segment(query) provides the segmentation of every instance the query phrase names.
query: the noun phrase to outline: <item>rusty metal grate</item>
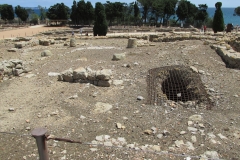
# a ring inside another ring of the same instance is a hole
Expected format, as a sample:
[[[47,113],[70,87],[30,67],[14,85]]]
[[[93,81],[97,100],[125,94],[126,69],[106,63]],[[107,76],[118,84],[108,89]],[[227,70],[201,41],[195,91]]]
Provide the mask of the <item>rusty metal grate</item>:
[[[200,77],[197,73],[193,72],[191,68],[186,66],[183,66],[177,65],[175,66],[168,66],[164,67],[156,68],[149,70],[147,82],[148,84],[148,104],[152,104],[162,105],[163,103],[171,101],[176,102],[180,104],[183,104],[190,101],[194,102],[194,104],[204,106],[208,109],[212,108],[211,107],[211,104],[207,93],[205,90],[204,85],[203,85]]]

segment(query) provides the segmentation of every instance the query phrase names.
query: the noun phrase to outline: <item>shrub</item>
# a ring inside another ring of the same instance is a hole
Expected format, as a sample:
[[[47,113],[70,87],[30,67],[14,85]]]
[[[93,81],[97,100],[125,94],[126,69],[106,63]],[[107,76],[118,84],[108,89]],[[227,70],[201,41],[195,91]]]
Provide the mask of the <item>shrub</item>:
[[[39,18],[37,14],[32,14],[31,17],[30,23],[33,23],[34,25],[38,24],[38,20]]]
[[[210,28],[213,26],[213,18],[209,17],[206,19],[206,26]]]

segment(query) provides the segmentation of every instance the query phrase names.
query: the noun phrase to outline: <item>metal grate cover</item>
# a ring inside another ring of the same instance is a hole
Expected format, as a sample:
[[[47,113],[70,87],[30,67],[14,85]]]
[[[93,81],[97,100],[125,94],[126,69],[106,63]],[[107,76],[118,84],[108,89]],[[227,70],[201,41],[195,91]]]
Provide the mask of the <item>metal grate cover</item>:
[[[177,65],[175,66],[167,66],[158,68],[150,69],[148,75],[147,81],[148,85],[148,104],[154,105],[153,104],[161,105],[165,102],[170,100],[171,101],[183,103],[187,102],[192,101],[196,104],[206,105],[204,106],[208,109],[212,108],[211,107],[211,104],[206,91],[199,75],[197,73],[193,72],[191,68],[186,66]]]

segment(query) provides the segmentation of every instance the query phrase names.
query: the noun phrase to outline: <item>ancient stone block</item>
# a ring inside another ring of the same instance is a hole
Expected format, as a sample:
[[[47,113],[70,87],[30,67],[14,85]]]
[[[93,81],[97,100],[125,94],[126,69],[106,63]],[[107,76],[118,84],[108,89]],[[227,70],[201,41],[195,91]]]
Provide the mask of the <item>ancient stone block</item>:
[[[19,42],[15,43],[15,48],[23,48],[26,44],[23,42]]]
[[[81,67],[78,68],[73,71],[73,79],[75,80],[80,79],[84,80],[87,79],[88,74],[85,68]]]
[[[62,75],[63,82],[64,81],[69,82],[73,82],[73,70],[71,69],[67,70],[66,70],[61,73]]]
[[[106,87],[110,87],[111,83],[111,81],[98,81],[98,82],[97,86]]]
[[[113,61],[117,61],[125,59],[126,56],[125,53],[118,53],[114,54],[112,59]]]
[[[41,52],[41,57],[51,56],[52,54],[50,50],[45,50]]]
[[[112,75],[112,71],[109,69],[104,69],[96,72],[96,77],[98,80],[102,80],[105,81],[110,80]]]
[[[75,38],[71,38],[73,39],[70,39],[70,47],[76,47],[76,42]]]
[[[136,48],[137,46],[137,39],[135,38],[129,38],[128,43],[127,49],[128,48]]]

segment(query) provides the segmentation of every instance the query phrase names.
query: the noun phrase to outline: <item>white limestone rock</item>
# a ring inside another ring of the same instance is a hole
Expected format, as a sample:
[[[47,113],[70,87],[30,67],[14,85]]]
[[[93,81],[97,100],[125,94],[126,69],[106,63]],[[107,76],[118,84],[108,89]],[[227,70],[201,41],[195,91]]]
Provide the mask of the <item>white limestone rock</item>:
[[[96,72],[96,78],[99,80],[107,81],[111,79],[112,73],[111,69],[103,69]]]
[[[41,57],[45,57],[53,55],[52,54],[50,50],[45,50],[41,52]]]
[[[97,102],[95,105],[95,107],[93,111],[92,112],[93,114],[97,114],[104,113],[110,110],[111,108],[112,110],[112,105],[108,103]]]
[[[113,61],[117,61],[125,59],[126,55],[125,53],[118,53],[114,54],[112,59]]]
[[[62,77],[62,80],[68,82],[73,82],[73,71],[71,68],[68,70],[66,70],[61,73]]]
[[[76,80],[81,79],[82,80],[86,80],[88,76],[88,73],[85,68],[81,67],[78,68],[73,71],[73,79]]]

